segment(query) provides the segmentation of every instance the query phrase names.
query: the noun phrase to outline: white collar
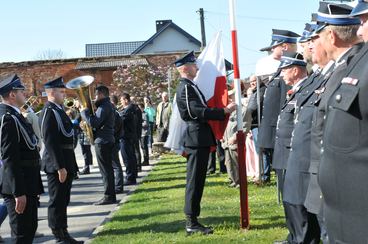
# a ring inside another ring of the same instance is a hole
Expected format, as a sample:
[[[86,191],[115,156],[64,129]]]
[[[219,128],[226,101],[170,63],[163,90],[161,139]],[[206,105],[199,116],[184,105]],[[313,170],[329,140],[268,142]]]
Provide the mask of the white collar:
[[[307,75],[306,77],[305,77],[300,80],[295,84],[293,85],[292,89],[293,91],[297,91],[299,88],[302,82],[306,80],[308,77]]]
[[[323,69],[322,68],[321,74],[324,75],[325,75],[330,68],[335,62],[332,60],[331,59]]]

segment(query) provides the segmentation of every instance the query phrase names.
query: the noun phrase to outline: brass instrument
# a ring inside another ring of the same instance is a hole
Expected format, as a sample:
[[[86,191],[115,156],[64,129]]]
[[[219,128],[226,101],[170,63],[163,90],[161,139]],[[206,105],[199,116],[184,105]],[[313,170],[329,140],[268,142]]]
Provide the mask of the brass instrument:
[[[94,113],[91,96],[90,86],[93,81],[94,81],[94,77],[90,76],[86,75],[88,76],[81,76],[71,80],[66,83],[66,87],[69,89],[75,90],[79,99],[81,107],[81,111],[82,110],[87,108],[93,115]],[[85,132],[90,139],[90,143],[93,145],[94,144],[94,140],[93,131],[92,127],[85,122],[87,121],[80,121],[80,126]]]
[[[75,107],[76,103],[76,100],[73,98],[67,98],[65,99],[64,100],[64,106],[67,108],[71,108]]]
[[[33,105],[38,103],[38,97],[36,96],[30,96],[26,101],[20,108],[21,111],[25,111],[29,108],[27,107],[32,107]]]

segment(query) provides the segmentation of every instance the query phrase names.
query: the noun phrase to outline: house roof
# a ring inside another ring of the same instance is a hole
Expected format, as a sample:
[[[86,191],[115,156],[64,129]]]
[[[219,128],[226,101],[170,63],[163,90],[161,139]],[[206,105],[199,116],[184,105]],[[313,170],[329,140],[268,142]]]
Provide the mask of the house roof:
[[[162,27],[150,38],[146,41],[140,46],[135,50],[131,53],[133,54],[137,54],[144,48],[148,45],[153,43],[154,40],[163,32],[167,29],[170,28],[172,28],[176,30],[180,33],[182,34],[190,40],[188,41],[190,41],[198,45],[199,46],[201,46],[201,42],[195,38],[187,32],[171,21],[166,24],[166,25]]]
[[[90,44],[86,44],[86,57],[95,57],[110,56],[114,56],[129,55],[130,54],[145,42],[146,41],[133,41],[131,42],[124,42],[104,43]]]
[[[79,61],[76,66],[75,69],[80,70],[87,69],[100,68],[98,69],[109,68],[114,68],[125,65],[148,65],[147,59],[143,58],[122,58],[121,60],[101,61]]]

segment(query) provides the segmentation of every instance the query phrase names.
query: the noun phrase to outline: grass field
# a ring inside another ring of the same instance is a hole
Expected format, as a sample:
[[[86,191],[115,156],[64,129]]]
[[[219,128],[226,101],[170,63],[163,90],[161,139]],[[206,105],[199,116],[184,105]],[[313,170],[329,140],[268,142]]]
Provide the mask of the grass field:
[[[184,200],[186,164],[184,158],[178,156],[166,155],[159,161],[150,174],[131,197],[128,202],[121,206],[110,222],[106,223],[102,231],[98,234],[92,243],[215,243],[271,243],[276,240],[284,240],[287,233],[282,206],[277,204],[276,188],[275,184],[260,187],[253,184],[248,184],[251,229],[246,232],[239,229],[239,189],[229,188],[226,175],[214,175],[208,176],[202,201],[202,207],[200,220],[203,224],[213,226],[215,233],[209,236],[196,235],[186,236],[184,228],[185,224],[183,210]]]

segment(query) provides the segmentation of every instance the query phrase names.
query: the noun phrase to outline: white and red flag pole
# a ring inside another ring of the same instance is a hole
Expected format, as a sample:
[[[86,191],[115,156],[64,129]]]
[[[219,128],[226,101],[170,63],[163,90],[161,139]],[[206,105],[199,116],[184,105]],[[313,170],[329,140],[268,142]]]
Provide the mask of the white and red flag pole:
[[[249,229],[249,211],[248,200],[247,177],[246,173],[245,152],[245,135],[243,129],[243,122],[241,97],[240,76],[239,67],[238,50],[237,33],[235,19],[235,0],[229,0],[229,8],[230,22],[232,43],[233,63],[234,77],[234,81],[235,95],[237,107],[237,141],[238,163],[239,167],[240,189],[240,221],[242,229]]]

